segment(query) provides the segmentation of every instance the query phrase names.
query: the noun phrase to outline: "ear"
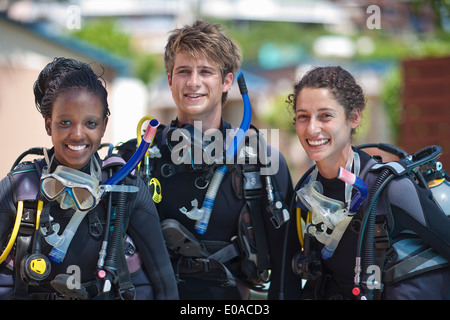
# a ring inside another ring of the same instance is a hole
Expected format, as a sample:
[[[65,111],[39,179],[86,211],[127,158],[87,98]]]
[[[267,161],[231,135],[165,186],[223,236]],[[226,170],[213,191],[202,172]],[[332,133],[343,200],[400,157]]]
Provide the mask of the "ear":
[[[172,85],[171,78],[171,74],[169,73],[167,73],[167,79],[170,90],[171,90]]]
[[[105,117],[103,124],[103,129],[102,136],[103,138],[104,134],[106,131],[107,126],[109,118],[107,117]]]
[[[49,136],[53,135],[52,134],[51,129],[51,119],[49,118],[45,118],[45,128],[48,135]]]
[[[227,92],[231,89],[233,82],[234,77],[233,73],[229,73],[225,76],[224,81],[223,93]]]
[[[354,129],[360,124],[361,118],[361,111],[358,107],[358,109],[356,109],[352,112],[350,122],[351,120],[351,128]]]

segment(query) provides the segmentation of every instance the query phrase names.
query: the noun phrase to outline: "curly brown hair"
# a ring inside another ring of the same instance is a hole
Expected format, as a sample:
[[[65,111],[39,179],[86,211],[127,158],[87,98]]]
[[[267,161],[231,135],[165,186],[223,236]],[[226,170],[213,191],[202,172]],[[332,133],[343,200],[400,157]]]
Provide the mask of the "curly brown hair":
[[[65,91],[71,88],[82,88],[87,90],[92,93],[96,94],[100,99],[104,108],[104,118],[110,115],[107,98],[108,94],[102,82],[103,78],[96,75],[89,64],[71,58],[57,57],[52,62],[48,63],[40,73],[33,87],[36,108],[42,114],[43,118],[51,118],[53,108],[53,104],[58,96]]]
[[[294,92],[288,95],[286,102],[289,104],[295,113],[297,98],[301,90],[305,88],[325,88],[329,90],[338,103],[344,107],[346,117],[348,120],[353,112],[358,109],[362,112],[366,105],[366,98],[362,88],[356,82],[353,76],[346,70],[339,66],[328,66],[324,67],[316,67],[308,71],[294,86]],[[353,129],[352,134],[355,133]]]

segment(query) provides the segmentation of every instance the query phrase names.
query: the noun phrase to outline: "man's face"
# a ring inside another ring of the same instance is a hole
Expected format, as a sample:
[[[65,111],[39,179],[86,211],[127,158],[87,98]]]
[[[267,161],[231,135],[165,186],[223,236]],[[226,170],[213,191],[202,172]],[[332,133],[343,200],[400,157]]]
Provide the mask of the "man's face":
[[[193,124],[194,121],[203,121],[203,129],[219,126],[222,113],[222,94],[230,89],[232,85],[233,77],[232,73],[227,74],[223,81],[221,72],[218,66],[210,60],[203,57],[196,59],[189,54],[181,52],[176,55],[172,74],[167,74],[169,86],[172,92],[172,96],[178,108],[178,120],[182,123],[186,123]]]

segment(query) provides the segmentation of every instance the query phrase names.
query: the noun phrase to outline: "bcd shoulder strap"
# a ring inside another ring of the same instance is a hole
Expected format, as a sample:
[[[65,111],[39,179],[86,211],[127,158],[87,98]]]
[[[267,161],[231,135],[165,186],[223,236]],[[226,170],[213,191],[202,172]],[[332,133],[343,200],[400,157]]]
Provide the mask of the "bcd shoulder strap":
[[[24,299],[28,299],[28,284],[21,280],[22,279],[20,266],[23,258],[27,255],[30,247],[35,229],[37,209],[37,202],[44,200],[39,190],[41,171],[41,167],[36,159],[34,162],[26,162],[21,164],[13,171],[8,174],[12,187],[14,202],[17,208],[19,202],[23,202],[23,211],[19,229],[16,240],[15,248],[14,269],[15,274],[14,289],[14,298]]]

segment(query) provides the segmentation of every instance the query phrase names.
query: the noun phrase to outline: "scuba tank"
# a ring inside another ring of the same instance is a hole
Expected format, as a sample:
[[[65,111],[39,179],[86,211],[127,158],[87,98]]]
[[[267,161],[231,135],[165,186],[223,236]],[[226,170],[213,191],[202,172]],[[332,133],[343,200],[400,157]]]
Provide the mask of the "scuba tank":
[[[366,144],[358,146],[359,149],[370,148],[377,148],[399,157],[401,162],[408,162],[407,166],[410,167],[409,171],[414,175],[416,180],[419,185],[430,190],[432,193],[435,201],[446,215],[450,217],[450,175],[444,170],[441,162],[437,161],[442,152],[441,146],[432,146],[424,148],[412,155],[407,154],[407,153],[399,148],[389,144],[380,143],[378,144]],[[413,170],[415,167],[419,167],[417,169]]]
[[[374,147],[397,156],[400,160],[387,163],[378,163],[372,166],[371,170],[378,171],[379,173],[369,196],[368,208],[363,217],[362,223],[365,227],[360,230],[357,246],[353,294],[361,299],[374,299],[376,295],[381,293],[380,289],[382,288],[381,282],[372,283],[368,279],[373,277],[366,275],[360,278],[360,274],[362,270],[368,270],[368,267],[375,265],[376,261],[375,256],[381,253],[375,253],[375,225],[377,202],[382,190],[395,178],[402,175],[409,175],[419,189],[426,189],[431,191],[433,201],[448,217],[450,212],[443,209],[448,203],[448,199],[450,192],[448,175],[437,160],[442,153],[441,147],[435,145],[424,148],[411,155],[396,147],[388,144],[366,144],[357,147],[360,149]],[[392,282],[392,279],[387,280],[385,271],[383,278],[383,282]],[[406,273],[402,275],[403,279],[408,278]],[[438,263],[445,266],[445,258],[444,261]],[[380,269],[384,271],[384,266],[380,264]],[[400,279],[400,274],[399,272],[396,279]],[[384,252],[382,248],[379,252]],[[396,268],[391,266],[392,269]]]
[[[427,183],[436,201],[446,215],[450,217],[450,175],[446,171],[442,169],[442,163],[436,162],[435,168],[428,170],[429,174],[425,175],[426,180],[427,178]]]

